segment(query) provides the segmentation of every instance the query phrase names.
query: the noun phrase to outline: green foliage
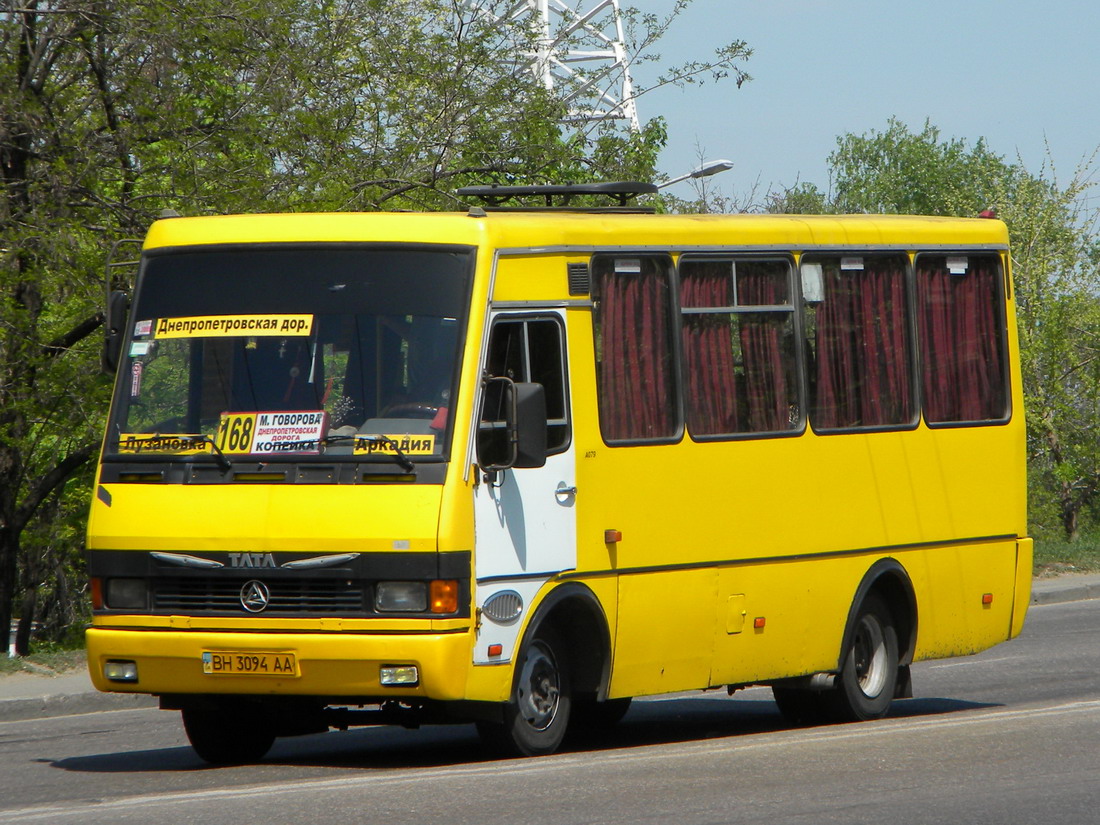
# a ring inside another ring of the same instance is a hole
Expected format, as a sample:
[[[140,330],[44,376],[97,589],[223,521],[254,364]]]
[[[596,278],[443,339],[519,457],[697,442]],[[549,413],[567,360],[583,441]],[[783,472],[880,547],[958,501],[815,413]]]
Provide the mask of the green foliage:
[[[835,206],[829,202],[827,195],[814,184],[803,182],[782,192],[769,195],[765,207],[765,211],[776,214],[827,214],[835,211]]]
[[[926,121],[921,133],[912,133],[904,123],[892,118],[884,131],[855,136],[850,134],[840,137],[829,161],[835,188],[833,210],[842,213],[862,212],[937,215],[977,216],[980,211],[996,204],[997,196],[1005,191],[1004,183],[1011,180],[1020,171],[989,150],[981,138],[972,146],[959,139],[942,140],[938,129]]]

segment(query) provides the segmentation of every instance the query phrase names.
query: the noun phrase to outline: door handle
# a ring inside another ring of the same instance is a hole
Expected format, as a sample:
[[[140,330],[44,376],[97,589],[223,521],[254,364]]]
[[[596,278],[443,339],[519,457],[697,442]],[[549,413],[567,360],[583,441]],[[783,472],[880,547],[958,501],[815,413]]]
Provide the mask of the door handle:
[[[568,486],[563,482],[559,482],[559,484],[555,490],[555,497],[560,498],[568,496],[577,496],[577,486]]]

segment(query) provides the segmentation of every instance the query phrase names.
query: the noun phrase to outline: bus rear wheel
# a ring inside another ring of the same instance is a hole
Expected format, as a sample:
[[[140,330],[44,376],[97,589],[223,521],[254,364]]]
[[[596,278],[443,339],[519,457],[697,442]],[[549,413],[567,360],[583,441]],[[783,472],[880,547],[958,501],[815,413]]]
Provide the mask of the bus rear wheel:
[[[569,724],[571,704],[569,669],[560,638],[550,627],[539,630],[525,643],[517,660],[517,671],[510,700],[503,708],[503,722],[479,722],[478,729],[484,741],[496,750],[509,755],[536,756],[552,754],[561,744]]]
[[[835,689],[831,696],[837,716],[844,721],[861,721],[881,718],[886,715],[896,690],[899,666],[897,634],[891,612],[880,596],[872,593],[865,598],[857,616],[850,645],[845,653]]]
[[[235,765],[256,762],[263,758],[273,744],[275,736],[270,723],[261,712],[243,705],[234,704],[213,708],[185,708],[182,712],[183,724],[190,743],[198,756],[208,763],[218,765]]]
[[[828,700],[828,694],[820,691],[812,691],[808,689],[773,686],[772,690],[774,699],[784,719],[791,725],[802,727],[813,726],[829,722],[832,718],[832,709]]]

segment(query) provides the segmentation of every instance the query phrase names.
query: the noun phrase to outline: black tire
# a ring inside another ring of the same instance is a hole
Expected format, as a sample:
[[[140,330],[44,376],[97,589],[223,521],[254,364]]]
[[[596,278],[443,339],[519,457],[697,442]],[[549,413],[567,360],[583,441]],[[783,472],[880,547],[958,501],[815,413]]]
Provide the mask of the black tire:
[[[569,669],[560,637],[550,628],[540,628],[530,639],[526,640],[516,661],[516,669],[510,701],[503,707],[503,722],[478,722],[478,730],[486,744],[504,755],[538,756],[553,754],[561,744],[569,725],[572,704],[570,692],[571,688]]]
[[[791,725],[801,727],[813,726],[833,721],[833,711],[827,692],[813,691],[807,689],[773,686],[771,691],[782,716]]]
[[[837,718],[843,721],[862,721],[882,718],[888,711],[896,690],[899,664],[898,641],[892,613],[879,595],[872,593],[865,598],[857,614],[850,644],[843,657],[841,671],[830,697]]]
[[[590,741],[610,732],[625,716],[631,705],[631,697],[626,697],[606,700],[599,702],[593,697],[587,697],[583,700],[575,698],[572,703],[570,723],[570,736],[575,740]]]
[[[214,709],[204,708],[183,709],[182,714],[184,727],[191,745],[200,758],[212,765],[232,765],[256,762],[263,758],[273,744],[275,737],[272,727],[263,714],[251,708],[235,705]]]

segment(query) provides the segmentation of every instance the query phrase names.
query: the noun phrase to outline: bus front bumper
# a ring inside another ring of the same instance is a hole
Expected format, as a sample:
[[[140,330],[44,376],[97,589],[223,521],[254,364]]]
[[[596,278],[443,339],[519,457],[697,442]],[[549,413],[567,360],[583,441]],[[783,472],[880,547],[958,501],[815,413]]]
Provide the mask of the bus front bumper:
[[[471,652],[468,632],[381,635],[362,633],[326,634],[148,630],[91,627],[87,632],[88,665],[93,684],[101,691],[154,694],[220,694],[281,695],[360,698],[413,697],[443,701],[464,699]]]

